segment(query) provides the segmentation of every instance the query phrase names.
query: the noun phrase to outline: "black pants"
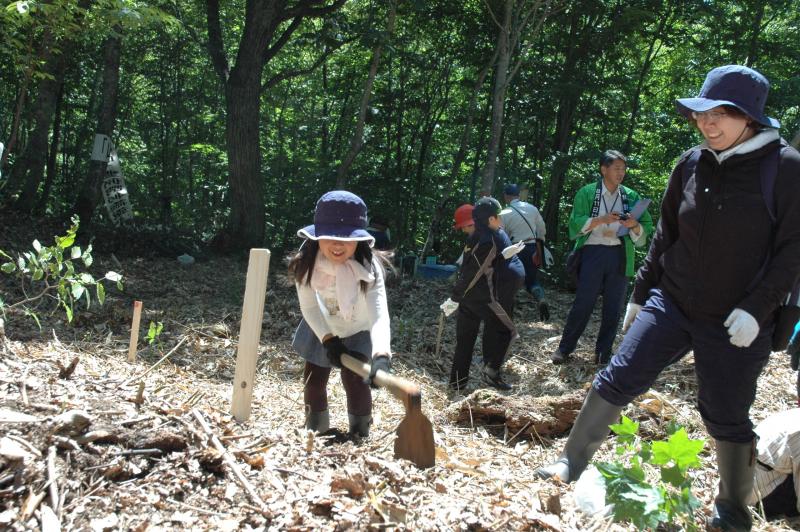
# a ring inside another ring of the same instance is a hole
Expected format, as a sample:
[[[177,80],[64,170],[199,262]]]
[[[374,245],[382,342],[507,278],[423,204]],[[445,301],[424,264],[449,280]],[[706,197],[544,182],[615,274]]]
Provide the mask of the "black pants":
[[[794,486],[794,475],[788,475],[788,477],[768,495],[763,500],[764,514],[767,519],[775,519],[783,516],[790,517],[795,517],[800,515],[797,509],[798,495],[795,491]]]
[[[507,315],[508,323],[504,323],[504,318],[495,311],[489,303],[477,303],[466,301],[460,302],[457,317],[457,340],[449,384],[453,387],[464,388],[468,384],[470,367],[481,322],[484,323],[482,346],[484,364],[498,371],[504,362],[509,346],[516,332],[513,327],[509,328],[510,320],[513,316],[514,300],[516,293],[522,285],[522,278],[512,282],[500,284],[497,291],[498,302]]]

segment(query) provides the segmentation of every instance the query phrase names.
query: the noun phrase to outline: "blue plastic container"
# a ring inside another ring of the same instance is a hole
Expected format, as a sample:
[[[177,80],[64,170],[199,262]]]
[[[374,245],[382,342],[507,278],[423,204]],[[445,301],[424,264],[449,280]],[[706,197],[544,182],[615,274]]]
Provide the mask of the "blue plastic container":
[[[416,269],[416,276],[428,279],[445,279],[450,277],[457,271],[458,267],[454,265],[426,264],[417,264]]]

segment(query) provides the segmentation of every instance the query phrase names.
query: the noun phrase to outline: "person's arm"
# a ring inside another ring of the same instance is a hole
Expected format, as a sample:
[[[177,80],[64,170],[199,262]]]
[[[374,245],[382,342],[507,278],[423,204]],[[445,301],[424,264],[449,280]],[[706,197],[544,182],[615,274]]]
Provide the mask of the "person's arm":
[[[317,299],[316,292],[310,285],[303,283],[296,283],[296,289],[302,315],[309,326],[321,342],[333,335],[331,330],[321,310]]]
[[[668,182],[667,188],[661,204],[659,221],[647,255],[636,276],[633,292],[631,298],[631,303],[643,305],[649,296],[649,291],[659,284],[663,271],[660,262],[660,257],[677,239],[679,235],[678,224],[678,216],[682,195],[682,172],[686,157],[685,155],[673,170]],[[652,231],[653,223],[649,214],[646,210],[642,217],[643,232]]]
[[[774,227],[773,246],[773,255],[763,278],[749,295],[744,298],[737,307],[747,312],[763,325],[778,307],[797,282],[800,274],[800,155],[796,150],[789,149],[784,151],[780,161],[774,192],[777,222]]]
[[[370,332],[372,343],[372,357],[381,356],[391,357],[391,336],[390,317],[387,300],[383,271],[379,264],[377,259],[373,258],[373,270],[375,274],[375,280],[370,286],[367,291],[367,307],[370,314],[370,321],[372,325]]]

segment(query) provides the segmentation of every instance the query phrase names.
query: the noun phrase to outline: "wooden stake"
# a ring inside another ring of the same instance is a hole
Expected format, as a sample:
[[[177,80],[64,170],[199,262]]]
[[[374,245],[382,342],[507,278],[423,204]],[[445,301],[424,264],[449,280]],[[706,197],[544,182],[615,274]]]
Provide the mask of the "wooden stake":
[[[134,304],[133,317],[129,347],[128,358],[128,362],[135,362],[136,358],[140,322],[142,307],[142,301],[135,301]]]
[[[255,376],[259,342],[263,316],[270,256],[270,251],[266,249],[251,249],[247,273],[245,293],[240,327],[231,411],[234,418],[241,422],[246,421],[250,417],[253,385]]]

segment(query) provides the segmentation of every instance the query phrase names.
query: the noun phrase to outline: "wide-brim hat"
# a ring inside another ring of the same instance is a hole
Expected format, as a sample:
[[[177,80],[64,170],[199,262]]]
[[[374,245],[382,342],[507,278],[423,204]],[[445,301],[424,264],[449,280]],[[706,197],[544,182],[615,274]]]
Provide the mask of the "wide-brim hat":
[[[316,204],[314,223],[303,228],[298,231],[298,236],[313,240],[326,239],[344,241],[366,241],[370,246],[374,246],[374,237],[366,231],[368,221],[366,204],[360,197],[350,192],[338,190],[328,192],[319,198]]]
[[[693,98],[683,98],[675,100],[677,109],[684,117],[691,118],[691,112],[704,112],[719,106],[733,106],[761,125],[771,128],[780,128],[779,121],[764,114],[764,108],[769,90],[769,82],[762,74],[748,67],[737,65],[726,65],[712,70],[708,73],[698,96]]]

